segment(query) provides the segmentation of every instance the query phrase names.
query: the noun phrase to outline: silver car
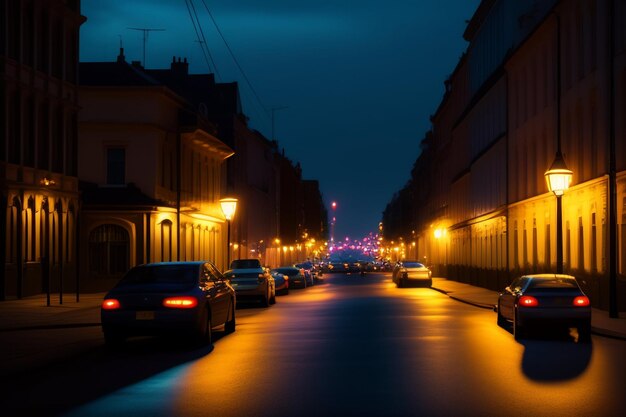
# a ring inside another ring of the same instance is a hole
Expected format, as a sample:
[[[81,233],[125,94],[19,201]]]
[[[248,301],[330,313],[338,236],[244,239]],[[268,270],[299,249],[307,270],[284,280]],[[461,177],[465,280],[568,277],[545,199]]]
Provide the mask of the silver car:
[[[580,341],[589,341],[591,332],[591,310],[590,301],[580,287],[574,276],[560,274],[537,274],[518,277],[499,295],[497,309],[497,324],[503,326],[511,321],[515,339],[519,339],[525,336],[529,327],[544,324],[558,324],[566,326],[577,327]]]
[[[237,299],[241,301],[249,299],[260,301],[262,306],[267,307],[276,303],[276,292],[275,279],[266,268],[260,267],[258,268],[252,268],[232,269],[224,272],[224,275],[229,281],[236,293]]]
[[[395,282],[398,288],[405,287],[412,284],[418,284],[423,286],[432,287],[432,271],[420,262],[409,260],[398,261],[392,272],[392,281]]]

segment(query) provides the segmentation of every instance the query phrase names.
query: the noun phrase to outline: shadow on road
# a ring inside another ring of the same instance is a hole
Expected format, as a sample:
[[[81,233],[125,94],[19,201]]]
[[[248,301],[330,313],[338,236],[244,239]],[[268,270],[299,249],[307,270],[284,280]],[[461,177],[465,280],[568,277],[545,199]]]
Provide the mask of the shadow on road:
[[[4,415],[45,416],[57,415],[121,389],[204,357],[213,350],[213,346],[203,346],[171,338],[130,338],[124,345],[112,350],[103,345],[76,357],[42,368],[30,373],[17,375],[12,378],[10,386],[3,389],[0,405]],[[225,336],[224,332],[214,332],[213,339],[215,344]]]
[[[585,371],[589,365],[592,353],[592,342],[582,343],[577,341],[577,333],[572,329],[543,329],[537,329],[521,342],[525,348],[522,360],[522,369],[525,375],[532,380],[554,382],[575,379]]]

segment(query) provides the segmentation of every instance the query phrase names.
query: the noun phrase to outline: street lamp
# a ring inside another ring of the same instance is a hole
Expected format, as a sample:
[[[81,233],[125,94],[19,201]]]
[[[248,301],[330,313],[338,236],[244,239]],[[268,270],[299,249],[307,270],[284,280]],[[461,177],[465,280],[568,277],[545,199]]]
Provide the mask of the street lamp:
[[[562,222],[562,196],[569,187],[571,183],[573,175],[573,172],[567,168],[563,157],[559,149],[556,154],[555,159],[550,168],[545,174],[547,184],[550,191],[554,193],[557,198],[557,204],[556,235],[557,239],[556,246],[557,256],[556,269],[559,274],[563,273]]]
[[[230,229],[231,221],[235,214],[238,200],[235,198],[224,198],[219,200],[223,214],[227,221],[227,269],[230,265]]]

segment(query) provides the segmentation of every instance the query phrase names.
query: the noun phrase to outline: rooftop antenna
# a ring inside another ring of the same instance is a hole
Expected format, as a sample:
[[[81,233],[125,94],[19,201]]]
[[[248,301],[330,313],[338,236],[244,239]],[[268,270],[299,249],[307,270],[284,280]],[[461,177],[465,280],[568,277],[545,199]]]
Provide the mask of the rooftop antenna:
[[[143,64],[144,68],[147,68],[146,61],[146,44],[149,32],[156,31],[165,31],[165,29],[145,28],[137,28],[129,27],[126,29],[141,31],[143,32]]]

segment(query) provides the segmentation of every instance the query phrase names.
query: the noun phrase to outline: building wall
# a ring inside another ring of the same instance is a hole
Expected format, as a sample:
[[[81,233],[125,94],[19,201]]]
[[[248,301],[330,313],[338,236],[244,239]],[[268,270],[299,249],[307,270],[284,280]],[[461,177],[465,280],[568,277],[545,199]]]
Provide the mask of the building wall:
[[[181,126],[178,116],[182,111],[188,112],[188,103],[164,87],[97,87],[83,86],[81,90],[81,104],[84,109],[80,116],[80,178],[96,187],[89,192],[96,197],[86,198],[81,217],[81,254],[86,261],[81,265],[81,275],[84,279],[83,287],[87,291],[102,291],[111,288],[128,268],[143,263],[210,259],[220,268],[226,269],[226,225],[219,203],[224,185],[225,159],[233,153],[210,132],[199,126]],[[107,184],[107,148],[124,148],[124,180],[122,184]],[[105,192],[118,193],[111,201],[103,201],[96,196]],[[100,261],[101,257],[107,258],[107,264]],[[125,198],[123,192],[132,197]]]
[[[556,198],[548,191],[544,175],[556,155],[558,126],[561,132],[561,147],[566,163],[574,172],[572,186],[563,197],[563,248],[564,270],[579,277],[594,306],[607,309],[609,297],[608,275],[611,252],[609,237],[609,145],[614,139],[616,149],[617,231],[617,297],[620,310],[626,309],[626,164],[623,157],[626,145],[626,1],[581,0],[553,2],[514,2],[504,0],[482,3],[468,27],[466,38],[470,43],[467,53],[448,82],[445,96],[433,119],[434,143],[425,139],[423,153],[416,163],[412,182],[419,183],[435,177],[436,206],[416,205],[413,225],[405,224],[405,237],[416,226],[419,234],[418,247],[439,274],[492,289],[500,289],[515,275],[556,270]],[[455,94],[455,89],[463,89],[463,69],[467,65],[472,97],[462,106],[462,94]],[[441,145],[448,140],[440,134],[447,131],[452,109],[463,108],[453,126],[451,148]],[[454,174],[449,182],[435,167],[450,167]],[[440,149],[472,155],[450,157]],[[437,210],[445,200],[450,202],[450,210]],[[609,48],[611,35],[614,39],[614,51]]]
[[[17,298],[48,291],[58,292],[76,289],[76,222],[79,205],[77,170],[77,75],[79,26],[85,19],[80,14],[80,2],[46,1],[0,1],[0,174],[2,237],[0,260],[3,270],[0,280],[0,299]]]

